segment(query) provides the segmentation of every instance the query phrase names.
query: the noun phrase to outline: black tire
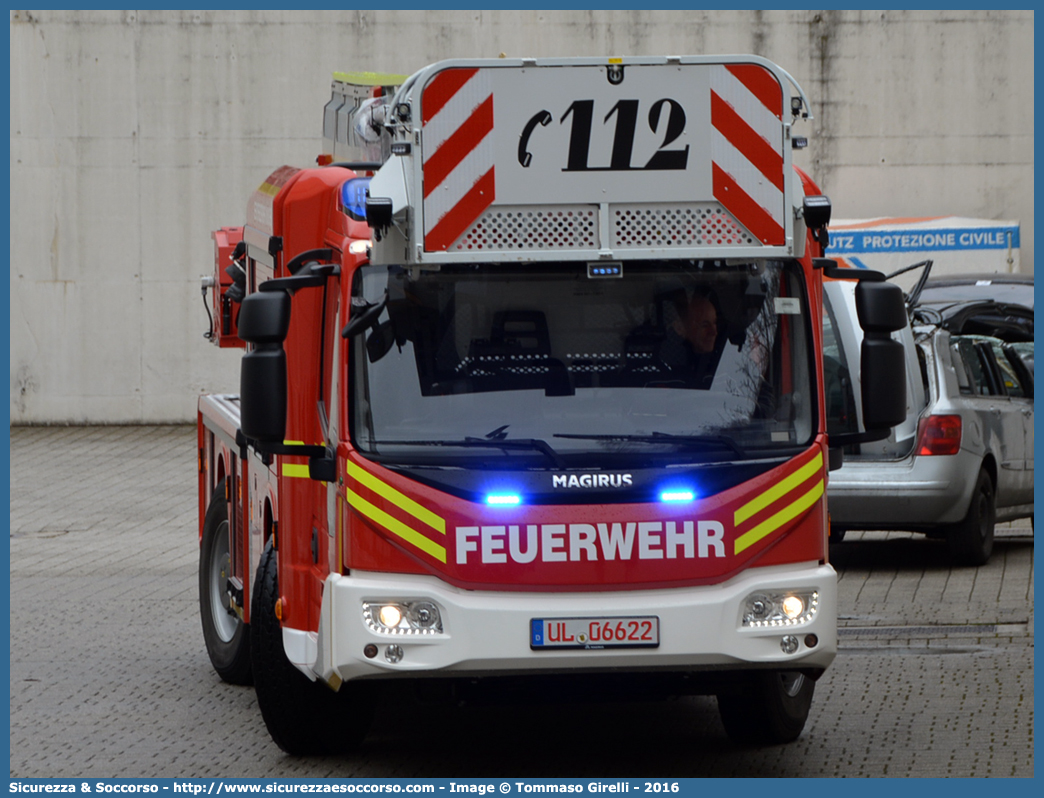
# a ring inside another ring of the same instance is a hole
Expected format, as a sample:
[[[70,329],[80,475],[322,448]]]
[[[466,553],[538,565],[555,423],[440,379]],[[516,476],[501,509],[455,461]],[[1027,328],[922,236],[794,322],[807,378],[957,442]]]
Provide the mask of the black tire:
[[[841,543],[844,539],[847,531],[845,528],[841,528],[830,526],[829,537],[828,543],[832,544]]]
[[[281,625],[275,614],[275,603],[279,595],[276,553],[269,544],[262,555],[255,580],[252,604],[253,643],[251,649],[256,696],[262,716],[273,740],[284,751],[293,755],[316,755],[345,753],[361,743],[373,717],[373,703],[356,684],[343,684],[336,693],[320,682],[312,682],[288,660],[284,651]]]
[[[720,717],[727,733],[734,742],[745,745],[772,745],[789,743],[797,739],[803,730],[808,717],[816,683],[811,678],[797,671],[754,671],[740,684],[740,689],[722,693],[717,696]]]
[[[965,519],[952,527],[947,538],[951,555],[955,562],[960,565],[979,566],[986,564],[992,554],[995,528],[995,495],[993,482],[989,474],[984,470],[980,470]]]
[[[251,684],[250,629],[235,613],[229,611],[229,599],[227,591],[227,580],[230,569],[230,548],[228,513],[223,481],[216,487],[204,519],[199,566],[199,598],[201,619],[205,644],[212,665],[222,680],[230,684],[243,685]]]

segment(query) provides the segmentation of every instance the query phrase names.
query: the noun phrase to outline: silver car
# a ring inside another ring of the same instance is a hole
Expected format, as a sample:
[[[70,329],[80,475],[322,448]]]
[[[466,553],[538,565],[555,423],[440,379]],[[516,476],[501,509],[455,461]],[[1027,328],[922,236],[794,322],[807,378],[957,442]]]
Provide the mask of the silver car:
[[[908,414],[917,424],[898,428],[888,440],[849,448],[845,453],[843,466],[830,474],[828,490],[832,540],[839,541],[847,530],[908,530],[946,539],[956,562],[980,566],[991,557],[995,523],[1033,516],[1033,377],[1023,358],[1032,359],[1032,343],[1010,344],[991,336],[953,334],[942,325],[916,328],[916,340],[908,361],[922,381],[924,402],[919,408],[916,389]]]
[[[976,274],[948,275],[929,277],[920,292],[919,299],[924,302],[957,302],[986,299],[1009,304],[1025,306],[1032,311],[1034,304],[1034,275],[995,273],[978,273]]]

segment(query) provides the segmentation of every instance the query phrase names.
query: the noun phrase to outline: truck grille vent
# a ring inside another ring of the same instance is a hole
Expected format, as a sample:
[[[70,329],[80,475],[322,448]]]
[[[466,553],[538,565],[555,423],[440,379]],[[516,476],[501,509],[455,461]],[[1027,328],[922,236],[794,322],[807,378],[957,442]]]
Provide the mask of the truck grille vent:
[[[598,249],[597,220],[597,207],[578,205],[574,206],[556,206],[550,209],[535,210],[531,207],[510,207],[500,206],[483,214],[451,247],[450,251],[499,251]]]
[[[592,250],[601,248],[598,220],[598,207],[591,205],[560,205],[537,209],[533,206],[497,206],[486,211],[450,248],[450,252]],[[609,212],[611,226],[609,246],[615,249],[683,247],[743,247],[761,245],[719,203],[654,203],[638,205],[610,205]]]
[[[612,223],[612,248],[673,247],[704,247],[755,246],[759,244],[726,210],[716,203],[665,204],[610,206],[610,216]]]

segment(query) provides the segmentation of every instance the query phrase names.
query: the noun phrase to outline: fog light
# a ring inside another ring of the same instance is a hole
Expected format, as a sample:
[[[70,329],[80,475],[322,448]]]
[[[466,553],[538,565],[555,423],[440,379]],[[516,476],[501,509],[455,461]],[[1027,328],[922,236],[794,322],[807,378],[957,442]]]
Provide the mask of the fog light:
[[[789,655],[794,653],[797,651],[799,644],[798,637],[791,635],[784,635],[780,643],[783,653]]]
[[[389,645],[385,651],[385,657],[389,663],[397,663],[403,659],[403,649],[397,645]]]
[[[806,636],[804,641],[806,646],[809,648],[815,648],[818,644],[818,636],[814,634],[810,634]]]
[[[363,650],[364,656],[371,659],[377,656],[378,650],[377,646],[371,643],[366,645]]]

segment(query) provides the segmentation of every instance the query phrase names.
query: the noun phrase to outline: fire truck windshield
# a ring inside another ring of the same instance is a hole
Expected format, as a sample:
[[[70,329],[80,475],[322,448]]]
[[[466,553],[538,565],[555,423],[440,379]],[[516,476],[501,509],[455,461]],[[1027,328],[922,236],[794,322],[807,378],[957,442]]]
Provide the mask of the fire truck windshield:
[[[447,265],[433,271],[366,265],[356,275],[352,290],[355,313],[387,300],[382,313],[349,345],[350,424],[354,446],[364,455],[392,464],[426,463],[489,469],[591,467],[610,457],[618,466],[639,467],[668,458],[690,462],[738,461],[789,455],[812,441],[815,415],[809,311],[800,265],[787,261],[661,261],[632,262],[600,272],[584,263],[481,264]]]

